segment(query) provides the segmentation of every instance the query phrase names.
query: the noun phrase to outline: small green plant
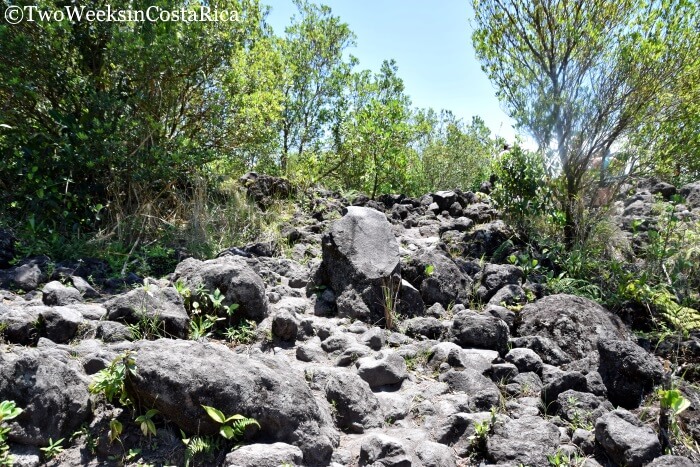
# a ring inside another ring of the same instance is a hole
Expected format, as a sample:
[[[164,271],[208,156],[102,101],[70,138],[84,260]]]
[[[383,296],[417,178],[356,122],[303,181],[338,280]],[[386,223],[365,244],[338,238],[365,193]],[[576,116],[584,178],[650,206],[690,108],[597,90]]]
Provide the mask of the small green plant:
[[[583,465],[585,459],[577,453],[572,454],[568,454],[561,450],[558,450],[553,454],[546,455],[550,466],[557,467],[575,467]]]
[[[149,316],[143,311],[138,314],[139,318],[138,322],[129,324],[127,326],[133,340],[153,340],[167,336],[167,332],[165,330],[165,322],[161,320],[158,316]]]
[[[480,452],[485,451],[487,438],[491,434],[496,423],[496,417],[497,409],[493,406],[490,411],[490,418],[479,422],[476,422],[474,426],[474,434],[468,438],[471,442],[473,449]]]
[[[660,405],[659,422],[659,426],[661,434],[662,448],[667,449],[672,449],[672,438],[676,439],[681,438],[681,430],[678,424],[678,416],[692,405],[690,401],[684,397],[678,389],[667,389],[658,391]]]
[[[92,455],[96,454],[97,448],[97,441],[90,431],[88,424],[82,424],[80,429],[74,432],[69,439],[69,443],[73,443],[76,439],[80,438],[84,438],[84,442],[86,447]]]
[[[205,456],[210,457],[213,452],[221,448],[220,438],[216,438],[209,436],[195,436],[188,438],[185,433],[181,430],[182,441],[185,446],[185,467],[188,467],[194,458],[198,456]]]
[[[257,324],[251,320],[243,320],[235,327],[228,327],[224,332],[225,338],[231,342],[237,344],[246,345],[251,343],[255,340]]]
[[[136,370],[135,360],[128,351],[114,359],[109,366],[96,374],[92,382],[89,386],[89,391],[94,394],[103,394],[109,403],[116,397],[122,406],[132,405],[132,401],[126,390],[125,382],[129,376],[135,374]]]
[[[424,272],[425,276],[428,277],[433,275],[435,271],[435,269],[434,265],[430,264],[429,264],[425,267]]]
[[[153,419],[154,416],[160,413],[157,409],[149,409],[146,413],[135,418],[135,422],[140,424],[140,428],[143,434],[148,437],[156,435],[156,428]]]
[[[120,440],[120,437],[123,431],[123,426],[120,421],[116,419],[111,419],[109,425],[108,438],[111,444],[116,440]]]
[[[398,297],[400,290],[400,286],[396,285],[390,277],[388,280],[385,280],[381,288],[382,292],[384,316],[386,329],[394,330],[397,324],[399,316],[398,315]]]
[[[15,418],[23,412],[23,409],[16,407],[16,403],[13,401],[9,401],[5,400],[5,401],[0,402],[0,466],[11,466],[13,463],[13,456],[9,456],[9,447],[7,443],[7,437],[11,428],[6,426],[6,422]]]
[[[216,422],[220,424],[219,430],[219,434],[227,440],[238,440],[243,436],[247,427],[252,425],[260,428],[259,424],[255,419],[249,418],[239,414],[235,414],[227,417],[219,410],[213,407],[202,405],[208,415]]]
[[[63,450],[62,444],[64,440],[64,438],[59,439],[55,441],[52,440],[52,438],[49,438],[49,445],[45,447],[40,448],[44,455],[47,460],[53,459],[55,457],[60,454]]]
[[[222,318],[218,318],[213,315],[204,315],[196,313],[191,317],[190,324],[190,329],[189,338],[192,340],[197,340],[211,335],[211,331],[217,321],[224,319]]]

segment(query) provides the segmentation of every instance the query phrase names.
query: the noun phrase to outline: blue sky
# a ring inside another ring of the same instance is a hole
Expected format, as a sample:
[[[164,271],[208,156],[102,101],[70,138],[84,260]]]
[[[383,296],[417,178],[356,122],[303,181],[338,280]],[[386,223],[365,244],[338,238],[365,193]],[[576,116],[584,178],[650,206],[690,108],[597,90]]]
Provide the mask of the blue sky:
[[[411,97],[413,106],[418,107],[450,110],[468,123],[474,114],[481,116],[493,133],[512,141],[515,133],[511,125],[512,121],[502,110],[496,97],[494,88],[480,67],[471,44],[471,27],[468,20],[473,16],[469,0],[326,0],[319,2],[331,7],[334,15],[339,16],[357,36],[357,47],[349,52],[360,60],[360,68],[378,71],[383,60],[392,58],[397,61],[400,76],[404,81],[407,94]],[[273,7],[268,20],[277,34],[282,34],[296,10],[292,0],[266,0]]]

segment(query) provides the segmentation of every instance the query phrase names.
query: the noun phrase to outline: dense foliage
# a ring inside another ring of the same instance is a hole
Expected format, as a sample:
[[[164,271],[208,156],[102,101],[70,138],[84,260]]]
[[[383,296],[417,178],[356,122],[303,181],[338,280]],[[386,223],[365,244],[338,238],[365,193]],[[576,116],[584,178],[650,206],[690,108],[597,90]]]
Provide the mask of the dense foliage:
[[[43,21],[0,24],[0,135],[0,215],[17,228],[32,234],[74,236],[87,232],[112,232],[131,245],[144,232],[191,223],[192,207],[222,200],[221,182],[251,170],[282,174],[303,183],[322,182],[334,188],[363,191],[373,196],[383,192],[415,193],[440,188],[475,186],[484,173],[475,169],[494,152],[489,130],[478,120],[469,128],[450,115],[439,117],[433,110],[413,110],[394,62],[387,61],[377,73],[357,69],[358,61],[346,52],[354,43],[354,34],[329,8],[298,0],[298,13],[282,36],[274,33],[265,22],[266,8],[256,0],[219,0],[208,4],[215,9],[239,12],[238,22],[131,22]],[[196,11],[201,3],[163,0],[157,3],[162,9]],[[65,8],[65,1],[40,0],[37,8],[51,12]],[[130,1],[111,2],[112,9],[135,7]]]
[[[687,141],[692,133],[692,127],[684,134],[677,134],[675,126],[693,121],[692,93],[675,94],[685,88],[697,89],[697,61],[694,51],[698,42],[697,25],[700,19],[700,10],[695,3],[682,0],[655,2],[641,0],[576,2],[572,1],[474,0],[475,20],[474,45],[484,69],[497,87],[499,96],[518,123],[532,135],[549,165],[551,174],[562,174],[560,198],[565,217],[566,244],[570,247],[582,236],[576,227],[579,222],[577,206],[587,193],[590,184],[587,176],[594,162],[604,169],[616,151],[618,158],[624,155],[618,148],[639,134],[640,129],[650,125],[663,134],[660,138],[676,142]],[[692,169],[691,157],[677,158],[679,170]],[[671,146],[657,165],[665,169],[669,153],[685,152]],[[672,110],[679,102],[685,113]],[[667,110],[669,114],[662,120],[656,117]],[[690,77],[690,86],[683,84]]]

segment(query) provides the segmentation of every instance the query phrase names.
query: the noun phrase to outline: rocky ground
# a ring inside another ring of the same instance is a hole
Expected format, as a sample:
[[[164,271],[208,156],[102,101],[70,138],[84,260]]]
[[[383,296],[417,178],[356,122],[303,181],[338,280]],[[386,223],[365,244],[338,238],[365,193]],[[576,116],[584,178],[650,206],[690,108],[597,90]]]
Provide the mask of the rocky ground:
[[[549,295],[540,275],[505,261],[522,247],[483,193],[439,192],[417,199],[386,195],[375,201],[360,196],[351,203],[332,193],[316,190],[284,232],[285,246],[262,243],[227,250],[211,260],[184,259],[167,279],[110,278],[104,263],[90,259],[54,264],[44,256],[13,261],[12,236],[5,230],[0,237],[0,308],[0,400],[12,400],[25,411],[7,423],[9,444],[15,465],[185,465],[187,440],[202,440],[216,447],[189,460],[192,465],[263,466],[462,466],[469,465],[534,466],[563,465],[692,466],[700,461],[693,449],[700,440],[700,389],[675,377],[669,355],[654,355],[621,318],[588,299],[563,294]],[[665,454],[659,423],[660,410],[655,388],[672,383],[692,405],[677,420],[683,443],[674,437],[674,455]],[[652,222],[653,191],[669,199],[675,188],[649,182],[617,205],[620,224],[630,232]],[[258,420],[244,430],[245,445],[236,450],[216,433],[220,425],[205,413],[203,405]],[[126,369],[117,380],[134,405],[127,407],[88,388],[115,361]],[[675,208],[680,216],[700,218],[700,183],[684,187],[685,204]],[[700,339],[692,334],[673,348],[684,349],[685,363],[692,365],[700,358]],[[263,206],[269,186],[279,186],[262,175],[246,183]],[[144,435],[136,418],[151,410],[154,434]],[[63,438],[63,453],[40,450]],[[217,316],[207,329],[206,315]],[[193,327],[203,336],[193,341]],[[122,427],[114,438],[116,420]]]

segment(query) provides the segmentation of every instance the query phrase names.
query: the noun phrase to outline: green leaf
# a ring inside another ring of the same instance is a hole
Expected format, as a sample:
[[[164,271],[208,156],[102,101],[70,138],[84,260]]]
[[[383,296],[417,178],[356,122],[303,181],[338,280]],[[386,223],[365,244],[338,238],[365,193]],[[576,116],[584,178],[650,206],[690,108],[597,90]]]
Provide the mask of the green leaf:
[[[108,435],[110,443],[119,438],[123,430],[123,426],[121,422],[116,419],[112,419],[109,424],[110,429]]]
[[[228,439],[232,439],[235,435],[235,433],[232,427],[228,425],[222,425],[219,432],[224,438]]]
[[[226,418],[224,414],[219,410],[213,407],[209,406],[202,405],[202,406],[210,417],[211,418],[215,421],[221,424],[226,423]]]

